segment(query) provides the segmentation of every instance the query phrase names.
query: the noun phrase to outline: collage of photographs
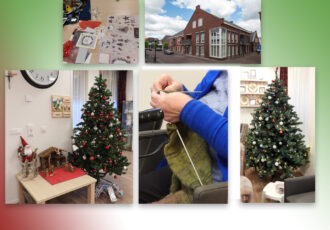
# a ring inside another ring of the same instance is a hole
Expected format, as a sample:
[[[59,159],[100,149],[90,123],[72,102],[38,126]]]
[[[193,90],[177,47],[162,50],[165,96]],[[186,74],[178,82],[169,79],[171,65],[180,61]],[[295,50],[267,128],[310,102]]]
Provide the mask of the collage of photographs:
[[[240,180],[240,203],[315,203],[315,67],[262,66],[262,23],[261,0],[221,0],[221,4],[212,0],[145,0],[144,12],[139,11],[139,0],[63,0],[63,38],[61,46],[63,50],[62,70],[46,70],[42,68],[33,70],[5,70],[5,204],[227,204],[229,193],[233,192],[229,187],[229,180]],[[239,156],[240,178],[232,178],[229,161],[233,155]],[[229,134],[229,125],[240,121],[240,139],[235,140]],[[233,119],[229,107],[240,108],[240,119]],[[235,92],[231,91],[228,82],[234,78],[238,79]],[[229,139],[241,147],[239,151],[230,150]],[[229,100],[237,91],[240,103],[234,104]],[[240,76],[235,76],[232,69]]]

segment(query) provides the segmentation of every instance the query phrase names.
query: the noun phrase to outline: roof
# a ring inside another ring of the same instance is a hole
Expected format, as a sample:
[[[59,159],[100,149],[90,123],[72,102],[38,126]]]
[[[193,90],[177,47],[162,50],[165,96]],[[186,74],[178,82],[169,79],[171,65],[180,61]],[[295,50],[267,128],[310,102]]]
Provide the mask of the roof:
[[[65,150],[59,148],[53,147],[51,147],[45,150],[40,153],[39,152],[39,157],[47,157],[50,153],[55,152],[59,153],[58,154],[63,151]]]
[[[254,41],[256,36],[258,36],[257,33],[257,31],[253,32],[252,31],[251,37],[251,41]]]
[[[224,20],[224,24],[226,24],[230,26],[243,31],[249,33],[251,33],[251,31],[249,31],[237,25],[232,22],[231,22]]]
[[[185,30],[182,30],[180,31],[175,34],[169,37],[174,37],[183,36],[183,31]]]

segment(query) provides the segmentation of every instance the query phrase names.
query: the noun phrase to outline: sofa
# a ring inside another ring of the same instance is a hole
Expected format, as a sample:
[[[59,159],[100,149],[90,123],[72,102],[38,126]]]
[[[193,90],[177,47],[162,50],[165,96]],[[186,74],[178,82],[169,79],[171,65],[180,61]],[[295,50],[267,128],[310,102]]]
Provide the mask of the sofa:
[[[286,203],[314,203],[315,201],[315,175],[311,175],[313,176],[305,176],[290,178],[285,179],[284,182],[284,199]]]

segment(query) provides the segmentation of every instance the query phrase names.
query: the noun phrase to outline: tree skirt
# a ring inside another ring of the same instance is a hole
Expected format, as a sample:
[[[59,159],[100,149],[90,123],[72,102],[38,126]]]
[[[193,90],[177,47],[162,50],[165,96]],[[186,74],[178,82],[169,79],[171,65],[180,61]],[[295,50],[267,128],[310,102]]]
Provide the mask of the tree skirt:
[[[56,171],[55,175],[46,177],[44,172],[39,171],[40,176],[41,176],[52,185],[62,182],[66,181],[82,176],[86,174],[84,171],[74,166],[73,166],[75,170],[74,172],[66,171],[65,172],[65,167],[64,167],[54,170],[55,173]]]

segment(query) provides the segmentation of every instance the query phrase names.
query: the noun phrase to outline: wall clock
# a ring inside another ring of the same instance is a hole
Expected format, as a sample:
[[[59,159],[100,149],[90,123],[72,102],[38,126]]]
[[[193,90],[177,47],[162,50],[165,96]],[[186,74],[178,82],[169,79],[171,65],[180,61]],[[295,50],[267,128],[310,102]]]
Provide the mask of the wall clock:
[[[58,78],[59,72],[59,71],[38,70],[37,70],[21,70],[21,72],[25,80],[30,84],[35,87],[43,89],[51,87],[53,85],[54,85]]]

